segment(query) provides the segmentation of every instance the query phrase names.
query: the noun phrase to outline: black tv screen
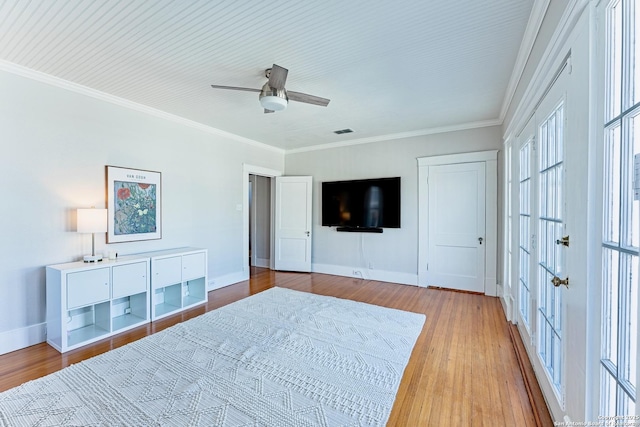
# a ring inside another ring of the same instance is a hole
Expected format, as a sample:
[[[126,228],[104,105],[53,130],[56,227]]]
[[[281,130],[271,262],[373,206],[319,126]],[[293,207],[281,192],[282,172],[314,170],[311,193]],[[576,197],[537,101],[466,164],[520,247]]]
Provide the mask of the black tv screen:
[[[322,226],[328,226],[349,227],[354,228],[400,228],[400,177],[326,182],[322,182]]]

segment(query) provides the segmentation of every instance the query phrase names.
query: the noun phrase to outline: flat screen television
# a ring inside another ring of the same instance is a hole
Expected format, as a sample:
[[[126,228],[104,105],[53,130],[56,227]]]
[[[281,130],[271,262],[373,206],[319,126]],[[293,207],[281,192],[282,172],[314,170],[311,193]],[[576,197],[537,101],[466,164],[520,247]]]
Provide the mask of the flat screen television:
[[[326,182],[322,182],[322,226],[337,226],[339,231],[379,231],[383,228],[400,228],[401,208],[400,197],[401,181],[400,177]]]

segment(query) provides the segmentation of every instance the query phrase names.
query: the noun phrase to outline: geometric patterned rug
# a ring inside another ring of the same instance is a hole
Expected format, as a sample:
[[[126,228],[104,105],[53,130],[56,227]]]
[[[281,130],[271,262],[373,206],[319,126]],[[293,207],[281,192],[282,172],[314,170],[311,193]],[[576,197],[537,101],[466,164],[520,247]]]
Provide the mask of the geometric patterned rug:
[[[388,420],[403,372],[425,320],[423,315],[363,303],[280,288],[273,288],[223,307],[0,394],[0,426],[294,426],[384,426]]]

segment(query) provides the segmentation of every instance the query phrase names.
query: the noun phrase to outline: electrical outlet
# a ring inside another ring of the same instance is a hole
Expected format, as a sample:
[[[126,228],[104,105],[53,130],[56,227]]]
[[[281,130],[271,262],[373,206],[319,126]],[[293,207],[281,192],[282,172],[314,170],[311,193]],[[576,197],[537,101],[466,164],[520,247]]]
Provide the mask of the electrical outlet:
[[[369,262],[368,267],[371,270],[373,270],[375,267],[373,262]]]

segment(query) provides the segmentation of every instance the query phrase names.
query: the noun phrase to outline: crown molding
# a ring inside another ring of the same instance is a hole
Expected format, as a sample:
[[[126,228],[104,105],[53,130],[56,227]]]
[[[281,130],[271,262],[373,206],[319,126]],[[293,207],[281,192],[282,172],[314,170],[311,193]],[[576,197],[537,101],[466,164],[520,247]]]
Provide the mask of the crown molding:
[[[571,49],[566,44],[574,27],[585,9],[588,5],[590,0],[570,0],[561,18],[529,82],[513,115],[512,120],[508,123],[503,131],[503,141],[510,140],[514,135],[518,135],[530,117],[534,112],[537,104],[548,87],[556,77],[556,72],[571,55]]]
[[[505,118],[523,74],[532,51],[538,34],[551,0],[534,0],[534,2],[516,60],[507,88],[500,113],[500,121],[503,122]]]
[[[179,124],[213,135],[247,144],[255,147],[284,154],[285,150],[209,126],[169,113],[106,93],[81,85],[4,60],[0,60],[0,70],[4,71],[27,78],[97,99],[116,105],[136,111]]]
[[[329,149],[379,142],[423,136],[435,134],[452,132],[494,126],[498,126],[502,124],[501,119],[494,119],[482,121],[465,123],[456,125],[418,130],[377,136],[323,144],[286,150],[284,154],[291,154]]]

